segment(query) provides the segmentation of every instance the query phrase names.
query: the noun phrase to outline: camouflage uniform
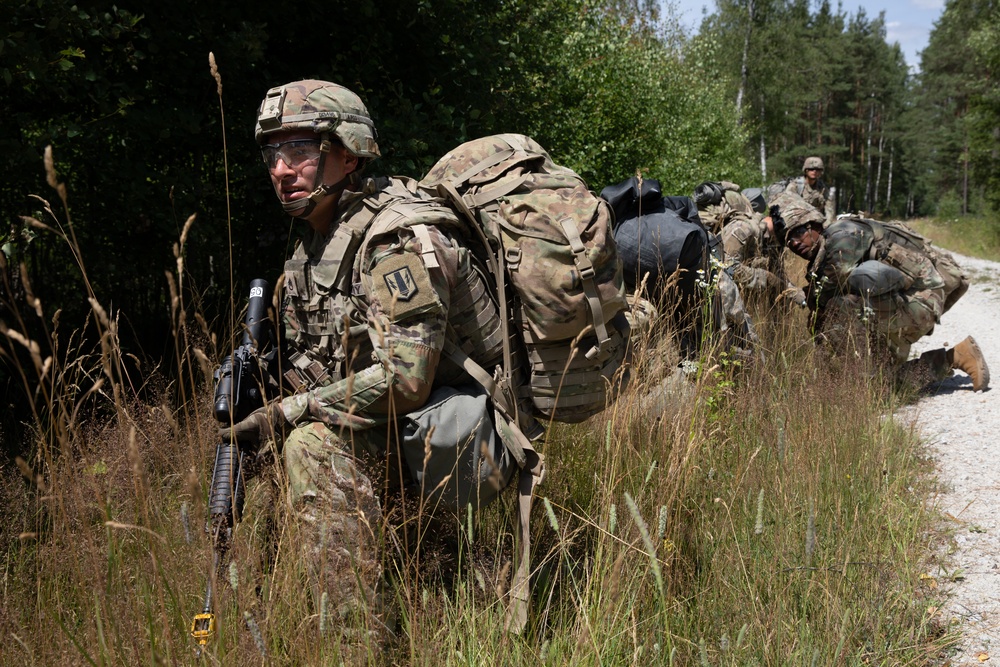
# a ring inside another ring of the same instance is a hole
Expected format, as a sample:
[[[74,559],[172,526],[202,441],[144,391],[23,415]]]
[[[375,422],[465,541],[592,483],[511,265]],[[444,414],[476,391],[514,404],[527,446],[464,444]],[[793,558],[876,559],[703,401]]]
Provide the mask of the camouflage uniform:
[[[310,230],[285,267],[285,337],[289,352],[286,376],[300,390],[280,402],[284,417],[294,428],[285,440],[282,453],[289,482],[288,501],[303,521],[319,532],[312,544],[326,543],[328,548],[313,560],[323,565],[318,577],[332,583],[341,602],[354,585],[356,568],[363,584],[373,586],[379,572],[373,548],[381,515],[372,475],[378,473],[377,488],[398,488],[407,475],[399,461],[391,426],[397,416],[424,405],[433,387],[473,382],[464,371],[441,354],[448,337],[484,368],[493,368],[501,358],[500,322],[495,305],[486,296],[486,287],[457,231],[459,222],[449,210],[417,198],[402,179],[366,179],[360,191],[343,193],[331,235],[321,238]]]
[[[721,235],[726,262],[731,264],[731,275],[746,298],[757,297],[770,304],[785,289],[794,287],[785,279],[782,258],[783,247],[771,236],[766,224],[760,216],[737,213],[722,230]]]
[[[288,396],[270,405],[283,416],[285,436],[279,448],[288,482],[287,500],[297,518],[308,562],[310,583],[317,606],[324,591],[330,594],[328,610],[371,620],[381,572],[379,553],[380,495],[409,483],[409,475],[399,453],[397,418],[425,405],[435,387],[473,383],[466,371],[441,353],[447,341],[489,370],[501,361],[500,318],[471,252],[466,248],[459,221],[452,211],[420,194],[411,179],[359,178],[365,160],[379,157],[373,125],[361,100],[349,90],[328,82],[308,80],[270,89],[258,113],[257,139],[270,170],[279,158],[287,165],[297,157],[279,153],[283,144],[266,144],[270,135],[290,131],[314,131],[318,163],[312,194],[281,203],[290,214],[301,210],[310,224],[284,270],[282,358],[280,371]],[[347,153],[360,158],[358,168],[337,184],[323,183],[324,146],[339,140]],[[328,234],[319,232],[309,216],[329,196],[337,196],[328,226]],[[294,147],[311,142],[295,139],[286,142]]]
[[[809,185],[804,176],[800,176],[788,184],[784,191],[798,195],[825,216],[824,227],[828,227],[834,223],[836,218],[835,205],[832,188],[826,185],[822,179],[817,179],[815,187]]]
[[[704,226],[712,233],[719,234],[724,227],[738,216],[751,216],[755,215],[751,201],[741,192],[738,185],[725,181],[715,183],[707,183],[703,185],[715,185],[718,189],[718,197],[713,197],[707,200],[697,190],[694,198],[699,210],[699,216]]]
[[[937,350],[907,363],[911,345],[921,337],[932,332],[940,317],[967,290],[968,282],[949,255],[929,245],[914,233],[862,218],[853,217],[841,219],[824,231],[818,251],[808,267],[810,280],[808,303],[817,313],[817,329],[830,339],[840,339],[854,329],[863,328],[873,336],[877,345],[900,370],[900,376],[920,376],[919,385],[946,377],[951,368]],[[904,274],[908,286],[877,296],[856,293],[848,283],[851,274],[861,263],[873,260],[893,267]]]

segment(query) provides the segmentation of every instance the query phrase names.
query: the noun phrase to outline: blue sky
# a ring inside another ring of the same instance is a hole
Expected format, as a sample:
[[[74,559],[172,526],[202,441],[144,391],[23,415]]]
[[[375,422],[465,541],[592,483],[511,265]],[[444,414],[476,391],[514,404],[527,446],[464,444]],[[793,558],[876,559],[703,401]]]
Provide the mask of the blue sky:
[[[919,52],[926,46],[930,32],[944,8],[944,0],[874,0],[864,5],[868,17],[876,17],[880,11],[885,10],[888,42],[899,42],[907,63],[913,69],[919,68]],[[707,6],[711,14],[716,6],[714,0],[666,0],[667,4],[675,5],[682,24],[691,30],[696,31],[702,20],[702,7]],[[843,8],[845,12],[852,15],[857,13],[861,4],[844,1]],[[831,5],[836,7],[836,2],[831,0]]]

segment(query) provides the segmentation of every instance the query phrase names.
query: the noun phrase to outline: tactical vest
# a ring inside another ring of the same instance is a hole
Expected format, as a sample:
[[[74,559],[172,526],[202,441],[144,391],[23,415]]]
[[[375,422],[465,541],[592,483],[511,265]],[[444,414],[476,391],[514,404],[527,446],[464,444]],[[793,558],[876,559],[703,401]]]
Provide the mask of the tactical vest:
[[[371,365],[373,348],[368,323],[369,297],[361,279],[370,240],[407,228],[420,239],[428,269],[438,267],[426,226],[433,225],[445,231],[459,229],[458,219],[448,209],[422,198],[408,187],[408,180],[379,178],[366,181],[363,190],[337,224],[332,236],[324,241],[311,236],[298,246],[284,268],[286,339],[293,351],[287,361],[286,379],[293,388],[309,389],[334,383]],[[490,307],[488,290],[470,252],[464,254],[461,279],[451,295],[448,338],[463,349],[468,356],[489,367],[499,362],[503,349],[496,306]],[[446,372],[436,376],[436,384],[450,379]]]

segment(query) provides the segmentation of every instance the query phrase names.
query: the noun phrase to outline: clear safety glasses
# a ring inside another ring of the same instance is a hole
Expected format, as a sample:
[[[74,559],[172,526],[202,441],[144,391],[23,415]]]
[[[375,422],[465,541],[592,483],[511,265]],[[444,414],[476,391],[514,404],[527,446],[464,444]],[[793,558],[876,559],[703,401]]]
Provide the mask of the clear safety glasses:
[[[306,139],[288,141],[275,144],[261,145],[261,153],[264,164],[270,169],[274,169],[279,158],[288,166],[292,168],[298,168],[318,159],[321,153],[319,140]]]

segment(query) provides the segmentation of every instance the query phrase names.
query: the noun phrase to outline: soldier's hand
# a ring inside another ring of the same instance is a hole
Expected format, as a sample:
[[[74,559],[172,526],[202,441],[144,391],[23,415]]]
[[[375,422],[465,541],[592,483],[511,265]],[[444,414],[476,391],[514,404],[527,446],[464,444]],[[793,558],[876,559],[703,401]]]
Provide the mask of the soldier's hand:
[[[243,420],[230,427],[223,427],[219,429],[219,437],[228,442],[237,442],[255,447],[271,438],[277,440],[282,438],[288,425],[281,407],[280,401],[274,401],[253,412]]]
[[[806,308],[808,305],[807,297],[803,289],[790,286],[782,292],[779,298],[783,298],[793,304],[802,308]]]

